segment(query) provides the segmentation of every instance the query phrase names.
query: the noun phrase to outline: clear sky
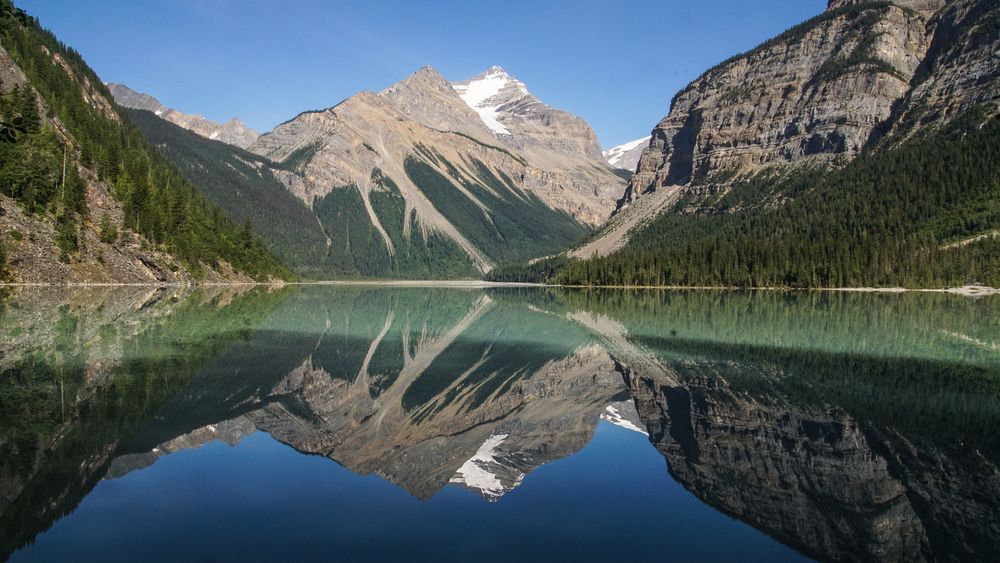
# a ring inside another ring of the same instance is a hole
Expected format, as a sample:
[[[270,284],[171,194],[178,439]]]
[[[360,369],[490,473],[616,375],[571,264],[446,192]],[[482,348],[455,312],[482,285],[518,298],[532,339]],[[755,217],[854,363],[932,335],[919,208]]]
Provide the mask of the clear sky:
[[[236,116],[263,132],[305,110],[329,107],[361,90],[380,90],[429,64],[453,82],[469,78],[497,64],[519,79],[542,101],[585,118],[595,129],[605,148],[645,136],[666,113],[673,94],[714,64],[823,11],[827,0],[492,0],[488,1],[414,0],[14,0],[69,45],[77,49],[103,79],[152,94],[169,107],[221,121]]]

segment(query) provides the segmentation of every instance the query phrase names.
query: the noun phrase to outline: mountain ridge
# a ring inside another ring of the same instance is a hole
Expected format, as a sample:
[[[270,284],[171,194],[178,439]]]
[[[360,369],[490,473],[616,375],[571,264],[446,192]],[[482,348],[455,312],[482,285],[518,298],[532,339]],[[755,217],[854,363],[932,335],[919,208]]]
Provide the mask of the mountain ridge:
[[[246,150],[260,135],[257,131],[249,127],[236,117],[231,118],[223,123],[217,123],[198,115],[184,113],[166,106],[150,94],[135,91],[123,84],[117,83],[106,83],[116,103],[126,108],[150,111],[164,119],[209,139],[224,142]]]

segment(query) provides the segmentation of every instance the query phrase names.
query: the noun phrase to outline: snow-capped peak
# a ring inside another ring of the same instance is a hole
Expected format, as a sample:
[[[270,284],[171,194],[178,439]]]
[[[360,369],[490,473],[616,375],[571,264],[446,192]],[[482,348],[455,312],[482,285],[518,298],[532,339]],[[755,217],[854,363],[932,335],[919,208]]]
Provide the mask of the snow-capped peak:
[[[467,81],[456,83],[452,85],[463,101],[475,111],[490,130],[499,135],[507,135],[511,133],[499,120],[499,108],[514,99],[528,95],[528,91],[524,83],[511,76],[502,68],[498,66],[492,66],[483,73]]]
[[[642,151],[650,141],[651,136],[646,136],[611,148],[601,152],[610,166],[617,168],[621,168],[634,169],[638,161]]]

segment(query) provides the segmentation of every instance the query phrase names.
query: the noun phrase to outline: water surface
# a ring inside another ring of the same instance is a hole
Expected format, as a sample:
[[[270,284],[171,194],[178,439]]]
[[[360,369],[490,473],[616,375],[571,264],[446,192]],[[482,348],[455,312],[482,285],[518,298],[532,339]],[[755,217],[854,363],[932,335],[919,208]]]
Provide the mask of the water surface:
[[[279,289],[17,289],[0,299],[0,556],[15,561],[248,560],[584,560],[633,559],[777,561],[811,559],[988,560],[1000,549],[1000,298],[969,299],[952,295],[357,287],[294,287]]]

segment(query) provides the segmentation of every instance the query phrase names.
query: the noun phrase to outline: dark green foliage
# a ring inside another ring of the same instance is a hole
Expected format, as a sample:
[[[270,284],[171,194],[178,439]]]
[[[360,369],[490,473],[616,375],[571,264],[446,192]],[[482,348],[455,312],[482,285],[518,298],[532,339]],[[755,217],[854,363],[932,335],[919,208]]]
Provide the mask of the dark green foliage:
[[[362,276],[369,276],[376,272],[389,270],[389,255],[385,242],[372,223],[368,215],[359,190],[353,186],[334,189],[321,199],[315,201],[313,207],[327,235],[331,241],[328,258],[328,265],[334,271],[340,273],[355,273]]]
[[[464,187],[486,207],[485,211],[472,200],[456,190],[450,181],[425,162],[416,158],[408,158],[405,164],[406,173],[415,184],[421,188],[437,209],[475,245],[496,262],[511,262],[558,252],[589,234],[589,230],[566,213],[549,208],[532,193],[524,191],[494,176],[487,167],[478,161],[474,162],[481,184],[466,183]],[[439,156],[448,168],[452,166]]]
[[[109,215],[106,214],[102,216],[99,228],[99,237],[102,242],[106,244],[112,244],[116,242],[118,238],[118,232],[117,228]]]
[[[417,220],[415,212],[411,211],[410,223],[411,229],[408,235],[404,233],[405,202],[395,183],[376,168],[372,175],[372,181],[383,189],[369,193],[373,208],[381,224],[393,242],[394,252],[389,268],[382,276],[448,279],[467,278],[474,277],[477,273],[465,252],[449,239],[433,231],[424,232]]]
[[[558,273],[568,267],[572,261],[565,254],[552,257],[545,258],[529,263],[503,264],[492,270],[487,274],[486,278],[491,281],[512,282],[536,282],[550,280]]]
[[[547,279],[569,284],[600,285],[678,285],[764,287],[773,286],[804,287],[873,286],[936,287],[976,283],[1000,286],[1000,237],[987,237],[967,243],[950,245],[1000,227],[1000,118],[986,119],[981,111],[972,111],[945,128],[890,149],[886,148],[865,154],[838,170],[801,170],[776,176],[762,175],[734,187],[731,193],[698,213],[684,214],[676,207],[637,231],[625,249],[605,258],[571,263]],[[795,198],[782,206],[754,205],[777,193]],[[505,275],[526,279],[533,271],[523,269]],[[533,270],[545,276],[545,269],[537,265]],[[750,207],[740,212],[726,212],[744,206]]]
[[[84,182],[74,175],[78,164],[93,170],[100,179],[116,186],[114,195],[124,204],[124,226],[143,235],[150,241],[175,255],[196,274],[203,263],[214,266],[225,260],[236,269],[254,277],[283,276],[288,274],[259,242],[242,244],[238,227],[217,208],[198,195],[193,186],[145,142],[138,130],[112,105],[102,105],[111,95],[78,53],[62,44],[35,20],[5,0],[0,0],[0,40],[50,110],[66,127],[72,138],[63,141],[31,111],[35,96],[28,87],[3,98],[0,150],[0,187],[30,212],[56,214],[61,251],[69,252],[86,213]],[[65,157],[67,174],[65,185],[61,174]],[[57,55],[64,64],[55,61]]]
[[[274,172],[279,166],[257,155],[227,144],[207,139],[142,110],[126,110],[128,115],[149,142],[173,163],[202,194],[239,222],[251,221],[254,233],[262,238],[270,250],[297,273],[308,276],[322,275],[322,263],[327,252],[325,234],[314,213],[275,177]]]
[[[55,228],[56,232],[56,243],[59,250],[59,259],[64,262],[68,262],[70,254],[76,252],[79,248],[79,226],[77,221],[73,214],[65,210],[57,215]]]
[[[281,162],[280,166],[285,169],[300,174],[304,171],[304,167],[308,164],[316,153],[321,147],[321,143],[317,141],[298,148],[291,153]]]
[[[332,190],[330,194],[316,200],[311,210],[284,187],[274,174],[277,169],[300,170],[320,147],[316,142],[296,151],[280,165],[236,147],[204,138],[165,121],[147,111],[127,110],[129,115],[149,141],[174,163],[202,193],[236,219],[251,222],[254,232],[264,240],[275,254],[298,274],[311,278],[345,277],[350,278],[451,278],[474,277],[476,273],[465,253],[451,241],[436,233],[422,233],[417,223],[407,237],[403,233],[405,203],[395,183],[378,169],[373,172],[372,180],[379,188],[369,194],[376,216],[392,241],[394,253],[391,257],[384,240],[372,224],[359,191],[352,186]]]

